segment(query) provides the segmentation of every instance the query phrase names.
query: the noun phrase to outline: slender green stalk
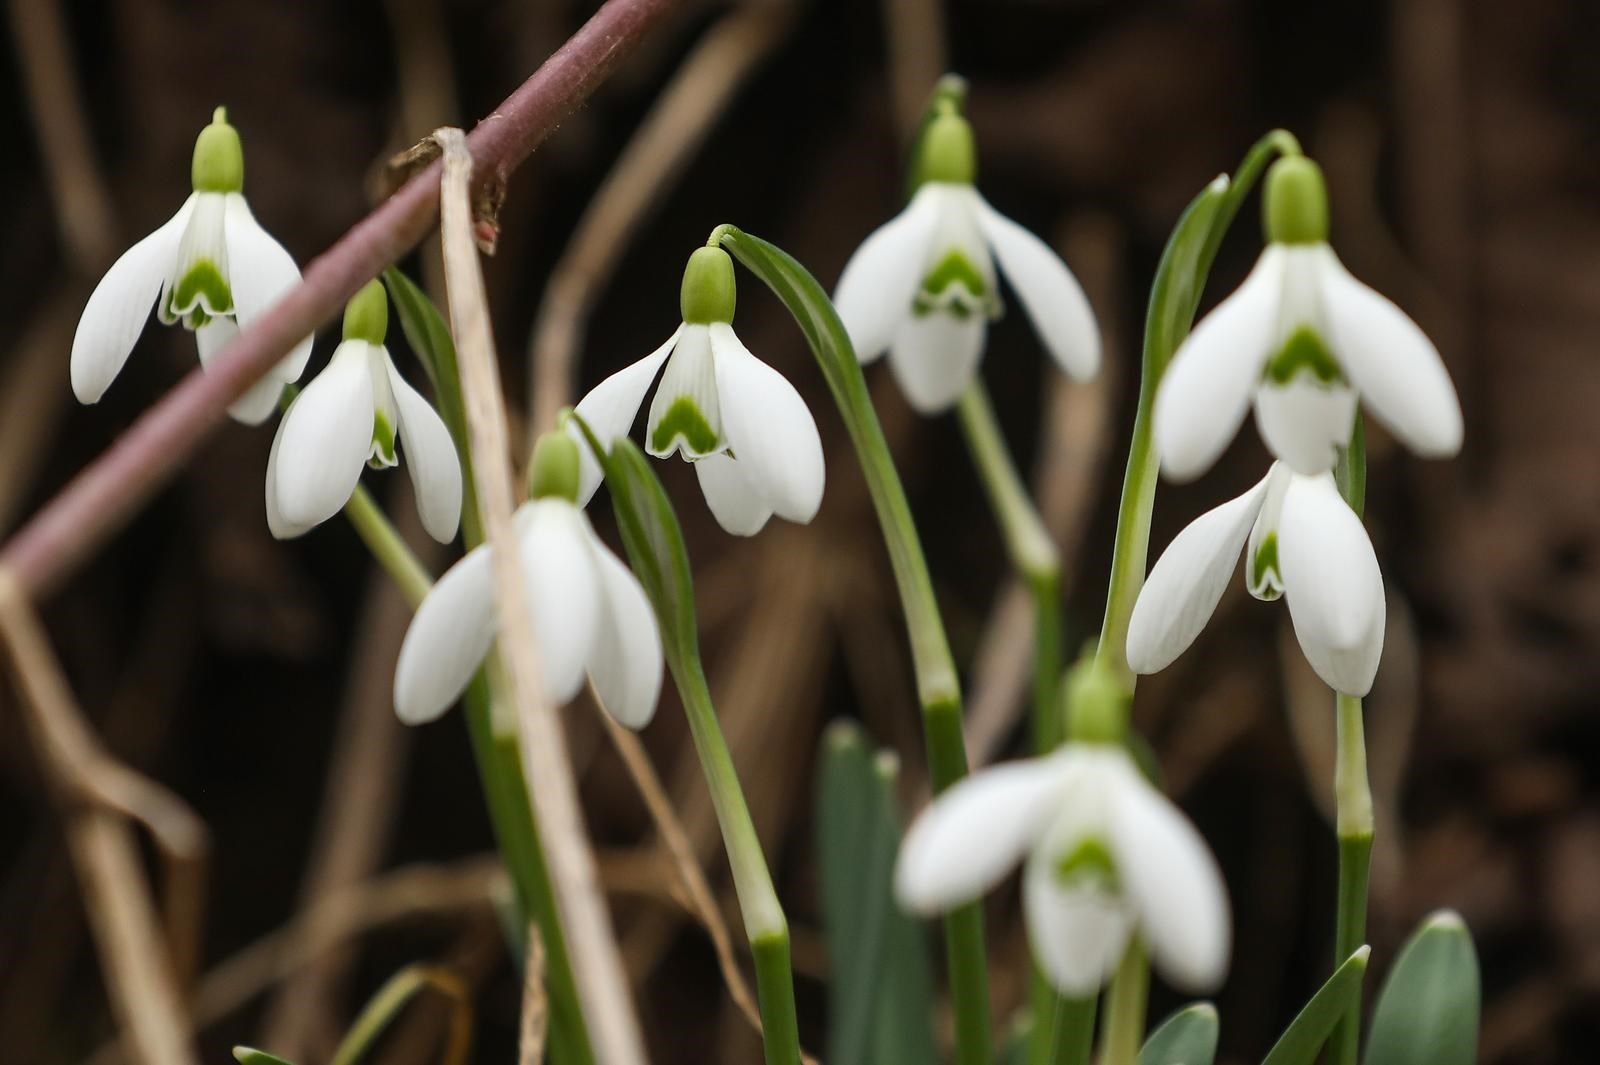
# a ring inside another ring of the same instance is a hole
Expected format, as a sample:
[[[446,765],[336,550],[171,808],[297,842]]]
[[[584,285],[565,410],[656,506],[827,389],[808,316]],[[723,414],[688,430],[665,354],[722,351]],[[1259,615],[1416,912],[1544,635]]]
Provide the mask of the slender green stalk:
[[[872,499],[895,576],[910,641],[933,789],[939,792],[967,774],[959,680],[910,508],[847,332],[823,289],[804,267],[780,249],[733,226],[723,225],[714,230],[707,244],[721,244],[773,291],[789,310],[806,337],[846,425]],[[948,914],[944,924],[956,1034],[956,1065],[989,1065],[992,1052],[982,911],[974,902]]]
[[[431,577],[400,536],[367,490],[359,484],[344,509],[345,515],[374,558],[387,572],[410,606],[415,609],[432,585]]]
[[[1059,553],[1032,501],[1007,447],[983,381],[977,379],[960,397],[957,409],[962,430],[1006,543],[1013,566],[1025,577],[1058,576],[1060,568]]]
[[[770,1065],[780,1062],[796,1064],[800,1063],[797,1017],[795,1007],[789,934],[786,929],[781,933],[758,936],[751,941],[756,973],[759,1008],[762,1020],[765,1061]]]
[[[1143,1039],[1149,979],[1149,964],[1148,955],[1141,941],[1134,939],[1130,943],[1108,990],[1105,1023],[1099,1065],[1135,1065]]]

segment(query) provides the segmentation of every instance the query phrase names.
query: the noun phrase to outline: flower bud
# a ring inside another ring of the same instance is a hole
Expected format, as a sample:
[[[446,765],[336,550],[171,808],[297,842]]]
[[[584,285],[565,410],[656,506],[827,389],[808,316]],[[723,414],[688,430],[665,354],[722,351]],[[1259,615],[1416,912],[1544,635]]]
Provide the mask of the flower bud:
[[[681,292],[681,307],[683,322],[693,324],[731,323],[735,311],[736,289],[733,264],[730,256],[719,247],[708,246],[697,249],[690,257],[683,276]]]
[[[1263,203],[1264,225],[1267,238],[1271,243],[1294,244],[1313,244],[1326,242],[1328,234],[1329,214],[1326,189],[1321,169],[1315,162],[1303,156],[1286,156],[1275,162],[1267,173]]]
[[[528,473],[529,496],[533,499],[554,497],[573,502],[579,497],[580,457],[577,444],[569,433],[563,430],[544,433],[536,443]]]
[[[347,304],[343,321],[343,340],[363,340],[379,347],[385,343],[388,318],[388,304],[386,291],[381,281],[373,280],[360,289]]]
[[[213,121],[201,131],[197,139],[192,159],[192,186],[195,192],[236,193],[242,192],[244,173],[241,141],[235,128],[228,123],[225,106],[214,109]]]

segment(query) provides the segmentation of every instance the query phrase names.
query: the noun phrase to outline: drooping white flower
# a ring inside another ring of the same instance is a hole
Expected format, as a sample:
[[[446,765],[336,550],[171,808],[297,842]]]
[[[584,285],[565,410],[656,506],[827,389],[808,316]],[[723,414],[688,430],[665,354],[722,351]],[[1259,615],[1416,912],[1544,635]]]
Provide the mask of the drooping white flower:
[[[861,362],[870,363],[888,351],[891,370],[911,405],[922,414],[935,414],[952,406],[976,377],[989,321],[1002,315],[995,265],[1000,266],[1053,358],[1072,377],[1086,380],[1097,371],[1100,357],[1100,334],[1088,300],[1066,264],[1046,243],[992,208],[973,186],[975,159],[971,127],[947,99],[948,109],[931,120],[919,145],[919,172],[925,179],[905,210],[868,237],[848,261],[833,298]]]
[[[535,497],[517,509],[513,518],[546,696],[557,704],[572,700],[588,675],[603,706],[620,724],[641,729],[655,713],[662,681],[663,652],[655,615],[640,583],[624,563],[602,543],[575,500],[580,449],[565,434],[555,432],[541,441],[534,467],[545,470],[564,465],[566,472],[534,483]],[[497,631],[490,546],[476,547],[441,577],[419,606],[402,644],[395,675],[395,704],[400,720],[412,725],[436,719],[459,698],[491,647]]]
[[[224,108],[217,108],[212,122],[197,138],[192,167],[193,192],[170,220],[123,254],[100,281],[84,309],[73,342],[70,363],[73,391],[81,403],[96,404],[123,367],[154,305],[161,323],[180,322],[194,333],[203,365],[301,279],[290,254],[255,221],[243,195],[243,160],[238,134],[227,122]],[[313,341],[309,335],[229,408],[234,419],[258,425],[274,411],[284,386],[298,380],[309,358]]]
[[[447,428],[432,406],[401,377],[385,346],[388,301],[382,282],[371,281],[347,304],[343,340],[324,369],[294,400],[277,427],[268,463],[265,491],[269,529],[278,539],[298,536],[338,513],[351,498],[365,465],[378,469],[396,466],[403,452],[422,522],[429,534],[441,542],[453,540],[459,523],[463,491],[461,464]]]
[[[665,363],[648,415],[644,445],[650,454],[664,459],[676,452],[693,464],[709,508],[726,532],[743,536],[755,535],[774,514],[792,522],[809,523],[820,506],[825,477],[820,437],[809,409],[789,381],[748,351],[731,328],[735,294],[732,261],[720,248],[706,247],[694,252],[685,272],[682,293],[683,324],[654,353],[600,382],[574,409],[602,442],[626,434],[651,384]],[[585,506],[602,480],[601,466],[586,447],[580,446],[582,469],[578,503]],[[582,444],[575,421],[567,430]]]
[[[1168,981],[1187,992],[1212,990],[1224,978],[1230,952],[1231,924],[1225,886],[1216,862],[1196,828],[1171,802],[1146,781],[1123,748],[1114,744],[1070,743],[1050,755],[979,771],[942,793],[912,824],[902,845],[895,874],[895,891],[902,905],[922,913],[941,913],[977,898],[1024,858],[1023,901],[1030,941],[1041,968],[1059,992],[1076,997],[1090,996],[1108,982],[1135,931],[1149,947],[1154,963]]]
[[[1153,421],[1164,472],[1176,479],[1190,479],[1208,468],[1235,434],[1252,401],[1260,434],[1274,455],[1304,475],[1328,470],[1350,437],[1358,400],[1415,452],[1428,457],[1446,457],[1460,449],[1463,427],[1459,402],[1439,354],[1420,328],[1395,304],[1351,276],[1327,243],[1327,197],[1316,165],[1303,157],[1282,158],[1269,173],[1265,200],[1269,243],[1243,285],[1206,316],[1179,348],[1160,384]]]
[[[1192,643],[1214,610],[1243,550],[1247,586],[1254,597],[1270,601],[1285,596],[1300,647],[1319,676],[1336,691],[1362,697],[1370,690],[1381,655],[1385,628],[1385,596],[1381,572],[1364,525],[1340,494],[1330,472],[1305,477],[1276,462],[1266,477],[1248,492],[1202,515],[1179,533],[1153,568],[1134,607],[1127,639],[1128,664],[1139,674],[1153,673],[1167,666]]]

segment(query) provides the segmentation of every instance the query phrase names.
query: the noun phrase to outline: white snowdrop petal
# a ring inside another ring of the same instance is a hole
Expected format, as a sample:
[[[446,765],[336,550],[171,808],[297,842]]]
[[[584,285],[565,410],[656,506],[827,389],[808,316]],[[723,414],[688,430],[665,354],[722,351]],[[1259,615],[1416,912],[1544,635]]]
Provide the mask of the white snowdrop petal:
[[[925,416],[940,413],[954,405],[976,376],[986,336],[987,321],[981,314],[972,313],[962,320],[940,310],[920,315],[908,315],[901,323],[892,343],[889,360],[895,378],[913,408]]]
[[[1246,548],[1244,571],[1247,589],[1254,598],[1264,601],[1275,601],[1283,595],[1281,568],[1275,557],[1283,497],[1293,476],[1287,466],[1280,462],[1273,462],[1266,479],[1266,493],[1251,531]],[[1259,558],[1271,539],[1271,549],[1266,558]]]
[[[677,343],[683,328],[682,324],[662,345],[639,361],[609,376],[583,397],[574,410],[591,429],[600,443],[608,448],[616,438],[627,434],[658,371]],[[574,422],[566,428],[578,445],[580,460],[579,506],[586,506],[603,479],[602,468],[590,449],[582,432]]]
[[[749,352],[727,323],[713,323],[709,328],[718,391],[722,402],[722,426],[728,446],[749,486],[760,494],[774,513],[790,521],[807,524],[816,514],[824,491],[825,469],[819,433],[808,406],[785,377]]]
[[[271,535],[280,540],[296,537],[308,531],[313,525],[291,522],[284,517],[277,503],[277,477],[278,455],[283,432],[283,423],[281,419],[276,428],[269,454],[264,490],[266,518]]]
[[[686,459],[696,459],[719,452],[726,448],[709,325],[685,324],[681,329],[676,346],[668,359],[649,411],[646,424],[645,451],[656,457],[665,458],[680,450]],[[671,416],[675,423],[662,430],[662,422]]]
[[[490,549],[484,545],[468,553],[440,577],[419,606],[405,635],[397,662],[394,695],[397,714],[405,724],[418,724],[433,720],[445,712],[464,691],[491,646],[497,627],[492,592],[492,561]]]
[[[97,402],[123,367],[149,317],[152,306],[175,267],[178,245],[195,203],[192,195],[171,219],[123,253],[100,280],[86,304],[75,332],[70,358],[70,376],[74,393],[80,402],[90,404]]]
[[[948,189],[936,183],[925,184],[901,213],[871,234],[852,255],[840,277],[833,300],[861,363],[872,362],[888,348],[901,321],[908,315],[926,269],[928,250],[940,215],[941,198]]]
[[[1352,277],[1329,247],[1323,249],[1320,276],[1332,351],[1372,412],[1411,449],[1427,457],[1447,457],[1459,451],[1463,434],[1462,414],[1456,392],[1437,349],[1419,327],[1393,302]]]
[[[589,676],[603,708],[622,725],[637,730],[648,724],[656,710],[662,685],[663,653],[656,617],[643,588],[631,570],[588,529],[588,535],[599,584],[599,623],[588,667]]]
[[[229,413],[235,420],[248,425],[257,425],[263,422],[276,410],[285,384],[274,374],[270,373],[253,385],[229,407]],[[211,320],[194,331],[201,365],[209,366],[217,354],[239,334],[239,327],[232,318],[220,317]]]
[[[1180,532],[1160,557],[1143,585],[1131,616],[1127,640],[1127,661],[1136,673],[1147,674],[1162,670],[1190,646],[1214,611],[1263,503],[1269,480],[1265,478],[1246,493],[1203,514]]]
[[[296,397],[280,424],[276,473],[276,503],[281,516],[291,525],[315,526],[337,513],[351,497],[370,451],[374,424],[372,379],[368,367],[368,342],[351,339],[340,344],[326,368]]]
[[[1080,999],[1097,993],[1111,979],[1126,949],[1134,922],[1125,901],[1094,884],[1063,884],[1058,881],[1051,858],[1042,849],[1029,857],[1023,880],[1023,902],[1029,940],[1035,957],[1046,977],[1060,993]]]
[[[1297,636],[1311,664],[1331,687],[1352,695],[1363,695],[1369,690],[1377,662],[1372,640],[1381,648],[1384,602],[1381,573],[1369,538],[1361,521],[1341,497],[1331,474],[1311,478],[1295,477],[1286,490],[1281,514],[1278,550],[1286,596]]]
[[[418,511],[425,529],[438,542],[447,543],[454,539],[458,528],[462,506],[463,486],[461,465],[452,439],[441,418],[427,400],[402,378],[386,350],[379,348],[387,380],[399,412],[398,427],[405,465],[413,483]]]
[[[234,314],[242,328],[248,328],[301,280],[301,274],[292,257],[283,246],[256,222],[242,194],[229,192],[226,198],[224,230],[228,257],[228,279],[234,300]],[[294,383],[303,373],[311,354],[313,335],[307,335],[271,370],[285,383]]]
[[[1234,436],[1244,416],[1275,337],[1285,264],[1281,247],[1269,245],[1242,286],[1202,319],[1174,356],[1161,381],[1154,408],[1155,435],[1164,472],[1175,480],[1190,480],[1209,467]]]
[[[1354,390],[1342,385],[1324,387],[1301,372],[1284,386],[1265,381],[1256,391],[1255,418],[1258,430],[1271,453],[1297,473],[1312,475],[1331,469],[1337,460],[1337,449],[1347,445],[1352,433],[1358,398]]]
[[[973,188],[971,192],[981,229],[992,247],[996,259],[1053,358],[1063,370],[1078,380],[1088,379],[1098,371],[1101,354],[1100,334],[1094,314],[1082,287],[1060,256],[1042,239],[998,212]]]
[[[1155,965],[1169,983],[1188,993],[1204,993],[1214,990],[1224,980],[1231,951],[1231,918],[1225,883],[1217,862],[1194,824],[1171,802],[1149,785],[1129,761],[1121,780],[1110,796],[1111,846],[1125,893],[1132,901]]]
[[[521,536],[521,559],[546,696],[559,705],[570,701],[581,690],[595,644],[600,620],[599,581],[583,512],[565,500],[546,498],[524,504],[530,513]]]
[[[944,911],[970,901],[1000,880],[1035,842],[1048,818],[1056,811],[1063,789],[1063,761],[1057,757],[1044,757],[985,769],[963,779],[935,799],[912,823],[902,843],[895,872],[895,893],[902,905],[925,914]]]
[[[708,507],[722,528],[734,536],[753,536],[763,528],[773,513],[762,494],[750,485],[739,462],[725,453],[696,461],[693,465]]]

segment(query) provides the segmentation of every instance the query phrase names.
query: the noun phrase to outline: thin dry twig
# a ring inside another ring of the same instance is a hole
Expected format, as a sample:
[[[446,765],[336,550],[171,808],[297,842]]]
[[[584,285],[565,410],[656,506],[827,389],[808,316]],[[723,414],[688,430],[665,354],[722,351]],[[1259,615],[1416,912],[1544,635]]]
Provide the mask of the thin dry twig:
[[[495,577],[495,597],[501,655],[519,730],[520,748],[563,927],[570,943],[574,974],[598,1060],[604,1065],[646,1061],[643,1038],[588,840],[560,717],[543,694],[538,654],[512,522],[512,495],[507,423],[477,248],[474,242],[471,179],[473,160],[461,131],[447,128],[433,134],[443,150],[441,190],[441,233],[451,326],[458,352],[475,478]]]
[[[544,1060],[548,1022],[548,999],[545,986],[545,952],[542,935],[536,922],[529,922],[527,934],[527,949],[524,967],[524,987],[522,999],[519,1039],[519,1065],[542,1065]]]
[[[137,847],[126,819],[135,818],[147,824],[164,850],[192,855],[205,853],[205,828],[174,796],[100,752],[88,730],[37,617],[12,574],[0,567],[0,633],[15,677],[26,724],[39,752],[54,798],[66,824],[67,837],[99,948],[112,1004],[139,1060],[146,1065],[182,1065],[196,1061],[180,1002],[172,961],[162,940],[156,909],[145,882]],[[197,888],[175,883],[168,899],[188,905]]]
[[[546,286],[529,344],[528,405],[535,430],[549,429],[572,394],[585,323],[598,295],[612,275],[631,234],[668,193],[748,75],[776,48],[795,19],[796,0],[746,4],[721,19],[701,40],[653,105],[582,215]]]

